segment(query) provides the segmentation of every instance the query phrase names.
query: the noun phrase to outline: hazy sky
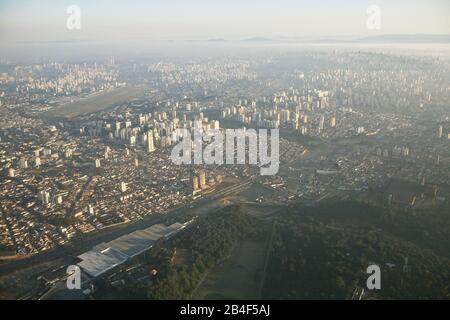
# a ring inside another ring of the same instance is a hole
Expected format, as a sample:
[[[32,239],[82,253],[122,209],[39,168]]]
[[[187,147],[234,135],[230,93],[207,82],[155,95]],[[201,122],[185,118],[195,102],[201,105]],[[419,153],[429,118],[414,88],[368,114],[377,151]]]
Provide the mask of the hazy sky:
[[[34,0],[0,0],[0,42],[5,43],[28,41],[59,41],[73,39],[107,42],[121,42],[126,40],[159,39],[204,39],[215,38],[238,39],[257,36],[274,37],[363,36],[382,34],[416,33],[437,34],[450,34],[450,0],[316,0],[312,1],[300,0],[120,0]],[[381,10],[381,30],[375,31],[366,29],[367,16],[366,10],[369,5],[378,5]],[[81,29],[69,31],[66,27],[67,15],[66,10],[69,5],[78,5],[81,10]]]

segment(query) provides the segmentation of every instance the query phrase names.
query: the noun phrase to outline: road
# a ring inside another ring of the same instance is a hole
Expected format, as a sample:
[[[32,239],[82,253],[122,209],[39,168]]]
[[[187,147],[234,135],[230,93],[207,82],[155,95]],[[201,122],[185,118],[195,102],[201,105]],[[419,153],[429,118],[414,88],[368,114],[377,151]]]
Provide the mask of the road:
[[[97,244],[114,240],[114,239],[137,230],[147,228],[155,224],[162,223],[188,213],[198,214],[200,208],[213,204],[219,196],[224,196],[241,191],[244,188],[248,188],[251,184],[248,179],[244,181],[221,190],[217,193],[196,200],[189,205],[174,209],[162,215],[146,216],[142,220],[121,226],[117,229],[100,230],[91,235],[89,234],[87,238],[75,244],[70,244],[43,252],[37,254],[23,259],[7,262],[0,265],[0,276],[16,271],[19,269],[41,263],[59,259],[68,256],[75,256],[90,249]]]

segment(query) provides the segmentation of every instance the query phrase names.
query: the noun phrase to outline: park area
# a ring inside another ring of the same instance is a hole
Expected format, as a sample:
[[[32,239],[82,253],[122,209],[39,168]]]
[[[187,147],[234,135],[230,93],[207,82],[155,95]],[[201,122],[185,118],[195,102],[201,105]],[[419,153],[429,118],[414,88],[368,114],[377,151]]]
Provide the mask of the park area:
[[[258,240],[250,239],[243,239],[233,250],[229,258],[209,272],[194,293],[192,298],[197,299],[217,300],[220,299],[260,299],[260,289],[264,268],[265,259],[267,248],[267,239]]]

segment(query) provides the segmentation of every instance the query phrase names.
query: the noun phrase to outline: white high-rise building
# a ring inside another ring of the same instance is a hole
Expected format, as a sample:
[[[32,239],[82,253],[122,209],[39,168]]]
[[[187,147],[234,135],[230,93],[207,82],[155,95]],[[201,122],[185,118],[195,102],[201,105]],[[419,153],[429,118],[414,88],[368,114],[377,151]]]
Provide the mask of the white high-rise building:
[[[35,160],[35,167],[38,168],[41,166],[41,161],[40,157],[36,157]]]
[[[153,135],[152,131],[150,131],[148,132],[147,141],[147,151],[150,153],[154,151],[155,151]]]
[[[323,131],[324,127],[325,117],[322,115],[321,115],[319,123],[319,132]]]
[[[11,177],[15,177],[15,170],[13,168],[9,168],[8,171],[8,176]]]
[[[72,151],[71,149],[67,149],[64,154],[65,158],[69,158],[72,157]]]
[[[205,172],[201,172],[199,176],[200,187],[201,189],[205,189],[206,187],[206,176]]]
[[[330,120],[330,127],[334,128],[336,125],[336,118],[334,115]]]
[[[101,163],[100,159],[96,159],[95,162],[95,168],[100,168],[101,167]]]
[[[193,179],[193,190],[195,191],[199,190],[199,178],[196,176],[194,176]]]
[[[281,113],[280,118],[281,116],[281,122],[284,123],[289,121],[290,119],[290,111],[288,110],[283,110]]]
[[[28,163],[26,159],[20,159],[19,162],[19,166],[21,169],[25,169],[28,168]]]
[[[43,204],[47,204],[50,203],[50,193],[46,191],[41,191],[38,193],[38,197],[39,201]]]
[[[121,192],[126,192],[127,190],[127,184],[125,182],[121,182],[120,188]]]
[[[146,121],[145,117],[142,115],[140,115],[138,119],[139,123],[140,126],[144,125]]]

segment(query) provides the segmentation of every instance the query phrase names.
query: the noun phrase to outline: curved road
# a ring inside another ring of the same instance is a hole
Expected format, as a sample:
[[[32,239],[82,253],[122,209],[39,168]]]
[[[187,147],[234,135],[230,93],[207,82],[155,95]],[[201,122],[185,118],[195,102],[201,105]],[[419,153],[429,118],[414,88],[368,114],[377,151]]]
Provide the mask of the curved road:
[[[238,184],[233,185],[208,196],[201,198],[186,206],[174,209],[167,213],[154,216],[145,216],[142,220],[130,223],[117,229],[111,230],[101,230],[91,235],[89,234],[87,238],[80,241],[39,253],[29,257],[0,264],[0,276],[16,271],[19,269],[44,262],[55,260],[67,256],[75,256],[85,251],[89,250],[94,246],[100,243],[114,240],[114,239],[137,230],[146,228],[159,223],[163,223],[169,220],[190,212],[197,213],[198,209],[203,206],[214,203],[214,201],[220,197],[240,191],[244,188],[248,188],[251,184],[250,180],[246,180]]]

